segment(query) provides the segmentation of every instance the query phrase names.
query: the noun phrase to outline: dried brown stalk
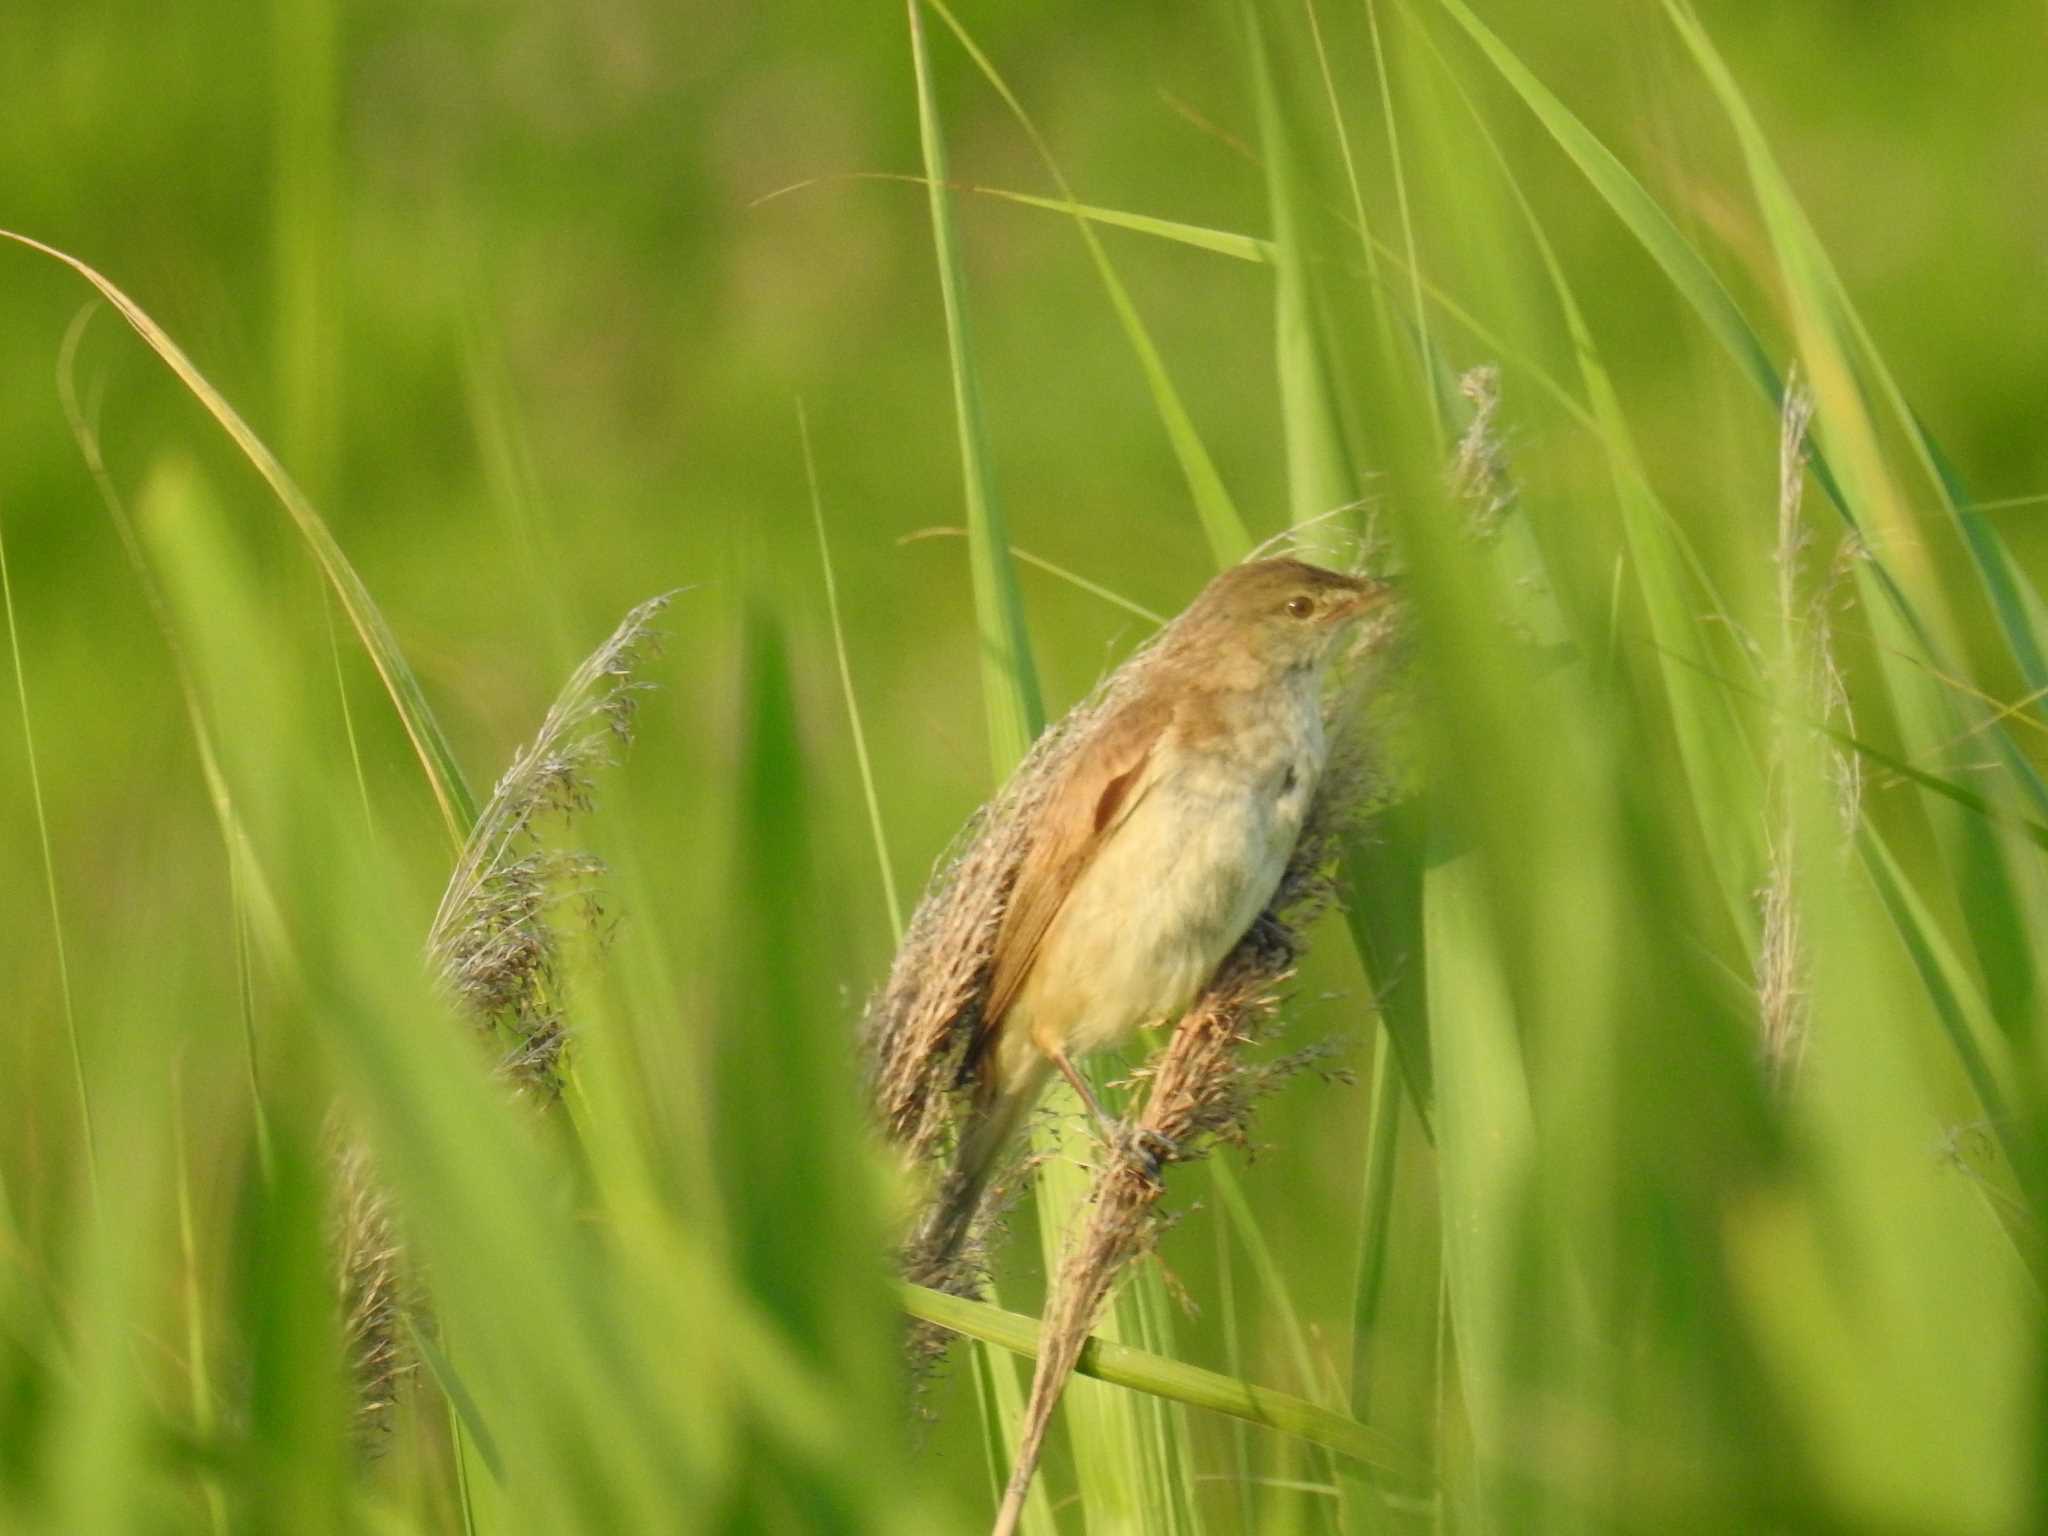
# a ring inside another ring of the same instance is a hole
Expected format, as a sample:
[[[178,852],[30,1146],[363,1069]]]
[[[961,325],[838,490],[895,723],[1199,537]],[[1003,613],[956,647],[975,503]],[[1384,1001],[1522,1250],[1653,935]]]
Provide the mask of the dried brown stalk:
[[[1220,1143],[1245,1144],[1251,1113],[1264,1092],[1324,1054],[1314,1048],[1272,1061],[1249,1061],[1246,1050],[1269,1034],[1279,1011],[1280,993],[1304,951],[1308,930],[1333,898],[1337,851],[1366,806],[1371,776],[1354,709],[1347,708],[1332,724],[1333,753],[1276,897],[1228,957],[1163,1049],[1139,1075],[1150,1086],[1132,1144],[1171,1147],[1173,1162],[1201,1157]],[[1157,1168],[1141,1158],[1111,1157],[1099,1168],[1084,1222],[1065,1254],[1043,1317],[1041,1346],[1011,1479],[994,1529],[1000,1535],[1015,1530],[1054,1409],[1118,1277],[1153,1244],[1164,1223],[1158,1207],[1165,1190]]]

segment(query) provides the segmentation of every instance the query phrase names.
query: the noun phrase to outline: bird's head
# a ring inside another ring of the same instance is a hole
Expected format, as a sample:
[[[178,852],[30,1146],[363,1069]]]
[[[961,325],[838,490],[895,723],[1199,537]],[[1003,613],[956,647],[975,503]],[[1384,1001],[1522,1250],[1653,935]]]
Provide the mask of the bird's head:
[[[1191,605],[1185,619],[1187,643],[1212,653],[1214,660],[1243,657],[1271,676],[1322,665],[1351,621],[1383,603],[1394,590],[1386,582],[1336,572],[1291,558],[1270,558],[1240,564],[1215,577]]]

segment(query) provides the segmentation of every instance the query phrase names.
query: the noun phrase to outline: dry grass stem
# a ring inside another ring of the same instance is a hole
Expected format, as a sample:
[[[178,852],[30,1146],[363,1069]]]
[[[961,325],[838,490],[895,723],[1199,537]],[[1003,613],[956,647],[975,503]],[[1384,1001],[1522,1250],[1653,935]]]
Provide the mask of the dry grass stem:
[[[1198,1159],[1220,1142],[1245,1146],[1256,1102],[1279,1083],[1327,1058],[1327,1050],[1313,1046],[1273,1060],[1255,1061],[1246,1052],[1273,1032],[1283,989],[1305,949],[1307,932],[1333,898],[1338,852],[1369,804],[1373,776],[1353,692],[1331,723],[1332,755],[1279,890],[1161,1049],[1136,1076],[1146,1088],[1145,1105],[1135,1123],[1132,1145],[1171,1148],[1168,1161]],[[1071,1237],[1042,1320],[1043,1339],[1011,1479],[996,1529],[1003,1532],[1020,1515],[1053,1410],[1120,1273],[1149,1249],[1166,1222],[1158,1206],[1165,1192],[1158,1168],[1148,1157],[1111,1155],[1100,1165],[1080,1232]]]
[[[888,978],[869,1003],[861,1029],[870,1100],[882,1132],[935,1187],[952,1150],[967,1106],[964,1058],[978,1027],[990,979],[991,957],[1011,889],[1043,806],[1062,781],[1067,765],[1131,695],[1147,687],[1153,665],[1175,631],[1171,623],[1105,680],[1093,694],[1043,734],[998,796],[974,816],[938,864],[908,926]],[[984,1286],[989,1233],[1025,1182],[1015,1167],[992,1181],[965,1243],[928,1253],[920,1247],[917,1221],[898,1259],[906,1278],[956,1295],[977,1296]]]

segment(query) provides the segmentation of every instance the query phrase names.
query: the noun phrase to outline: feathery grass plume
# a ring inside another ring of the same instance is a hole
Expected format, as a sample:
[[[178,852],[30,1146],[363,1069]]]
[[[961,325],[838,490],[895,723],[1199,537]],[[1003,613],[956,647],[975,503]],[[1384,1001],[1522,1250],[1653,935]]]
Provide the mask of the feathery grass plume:
[[[1459,391],[1472,406],[1472,415],[1458,441],[1450,469],[1452,495],[1466,507],[1466,532],[1481,543],[1495,539],[1519,497],[1519,488],[1511,477],[1506,441],[1497,423],[1500,400],[1501,377],[1498,365],[1484,364],[1467,370],[1458,380]]]
[[[1272,1060],[1252,1061],[1246,1052],[1274,1032],[1283,990],[1305,950],[1309,929],[1335,896],[1338,851],[1369,808],[1379,773],[1363,722],[1362,691],[1354,685],[1341,696],[1329,722],[1331,754],[1281,884],[1265,910],[1228,956],[1164,1045],[1135,1076],[1150,1086],[1132,1138],[1135,1145],[1168,1148],[1164,1161],[1188,1161],[1204,1156],[1218,1143],[1246,1146],[1255,1104],[1283,1080],[1326,1059],[1328,1049],[1314,1046]],[[1152,1245],[1169,1220],[1158,1208],[1165,1189],[1157,1167],[1135,1157],[1113,1157],[1099,1167],[1085,1220],[1067,1247],[1042,1320],[1042,1341],[1014,1467],[995,1529],[1000,1534],[1016,1528],[1054,1408],[1119,1275]]]
[[[1833,645],[1832,612],[1848,575],[1862,556],[1861,541],[1846,535],[1810,597],[1801,598],[1802,555],[1810,540],[1799,520],[1814,401],[1794,370],[1789,370],[1781,418],[1777,535],[1774,555],[1779,626],[1778,685],[1781,698],[1802,717],[1825,723],[1842,718],[1854,734],[1848,694]],[[1770,870],[1758,897],[1762,923],[1756,971],[1761,1050],[1768,1076],[1779,1091],[1789,1089],[1805,1053],[1810,1015],[1795,887],[1801,852],[1795,846],[1794,812],[1784,776],[1792,770],[1781,747],[1772,760],[1773,793],[1780,815],[1769,839]],[[1854,833],[1861,810],[1861,765],[1853,753],[1831,746],[1822,747],[1843,836]]]
[[[553,1093],[566,1036],[558,972],[559,935],[550,916],[562,900],[578,901],[593,922],[597,911],[594,883],[604,866],[593,856],[547,848],[536,825],[550,812],[569,817],[591,808],[591,773],[609,762],[611,746],[631,741],[638,693],[650,686],[634,675],[658,644],[652,624],[674,593],[641,602],[579,667],[556,698],[534,739],[519,751],[484,806],[444,892],[426,943],[429,962],[440,985],[484,1027],[502,1031],[510,1042],[499,1069],[521,1087]],[[346,1364],[354,1396],[358,1442],[371,1454],[387,1428],[398,1390],[417,1365],[404,1336],[407,1319],[425,1309],[404,1278],[404,1248],[392,1224],[388,1201],[362,1144],[337,1132],[330,1157],[335,1204],[332,1240]]]
[[[1762,925],[1754,971],[1764,1065],[1775,1087],[1783,1092],[1795,1076],[1807,1041],[1810,1011],[1795,889],[1796,833],[1793,798],[1781,780],[1789,768],[1780,751],[1773,764],[1773,795],[1780,803],[1779,824],[1768,832],[1770,866],[1765,884],[1757,894]],[[1787,698],[1800,699],[1808,692],[1798,679],[1798,596],[1801,554],[1808,540],[1800,521],[1806,435],[1813,408],[1811,396],[1789,375],[1781,415],[1778,502],[1775,551],[1780,686]]]
[[[342,1329],[343,1359],[353,1399],[353,1424],[359,1450],[367,1457],[382,1451],[400,1389],[418,1367],[404,1339],[407,1316],[417,1304],[404,1269],[404,1251],[393,1226],[388,1202],[363,1144],[337,1134],[333,1137],[330,1236]]]
[[[668,592],[632,608],[608,639],[579,666],[556,699],[532,741],[517,753],[472,828],[430,928],[426,951],[435,976],[462,1007],[508,1043],[500,1069],[522,1086],[552,1092],[566,1035],[557,971],[560,938],[552,916],[564,901],[577,901],[593,924],[597,915],[594,884],[604,865],[588,854],[558,850],[543,843],[538,824],[552,812],[566,819],[591,808],[591,774],[610,763],[612,746],[630,743],[638,694],[650,685],[635,678],[638,667],[658,648],[653,622],[675,594]]]

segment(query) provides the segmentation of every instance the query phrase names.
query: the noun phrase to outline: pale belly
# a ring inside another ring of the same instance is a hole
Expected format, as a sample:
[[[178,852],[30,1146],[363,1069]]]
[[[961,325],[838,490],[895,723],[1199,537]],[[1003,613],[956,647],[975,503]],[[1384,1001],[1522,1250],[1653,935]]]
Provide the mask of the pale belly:
[[[1324,758],[1320,728],[1277,743],[1275,754],[1257,767],[1205,757],[1188,758],[1154,784],[1103,846],[1077,883],[1047,935],[1004,1034],[1005,1076],[1028,1067],[1028,1055],[1060,1049],[1076,1056],[1117,1045],[1140,1026],[1178,1018],[1273,897],[1294,849]]]

